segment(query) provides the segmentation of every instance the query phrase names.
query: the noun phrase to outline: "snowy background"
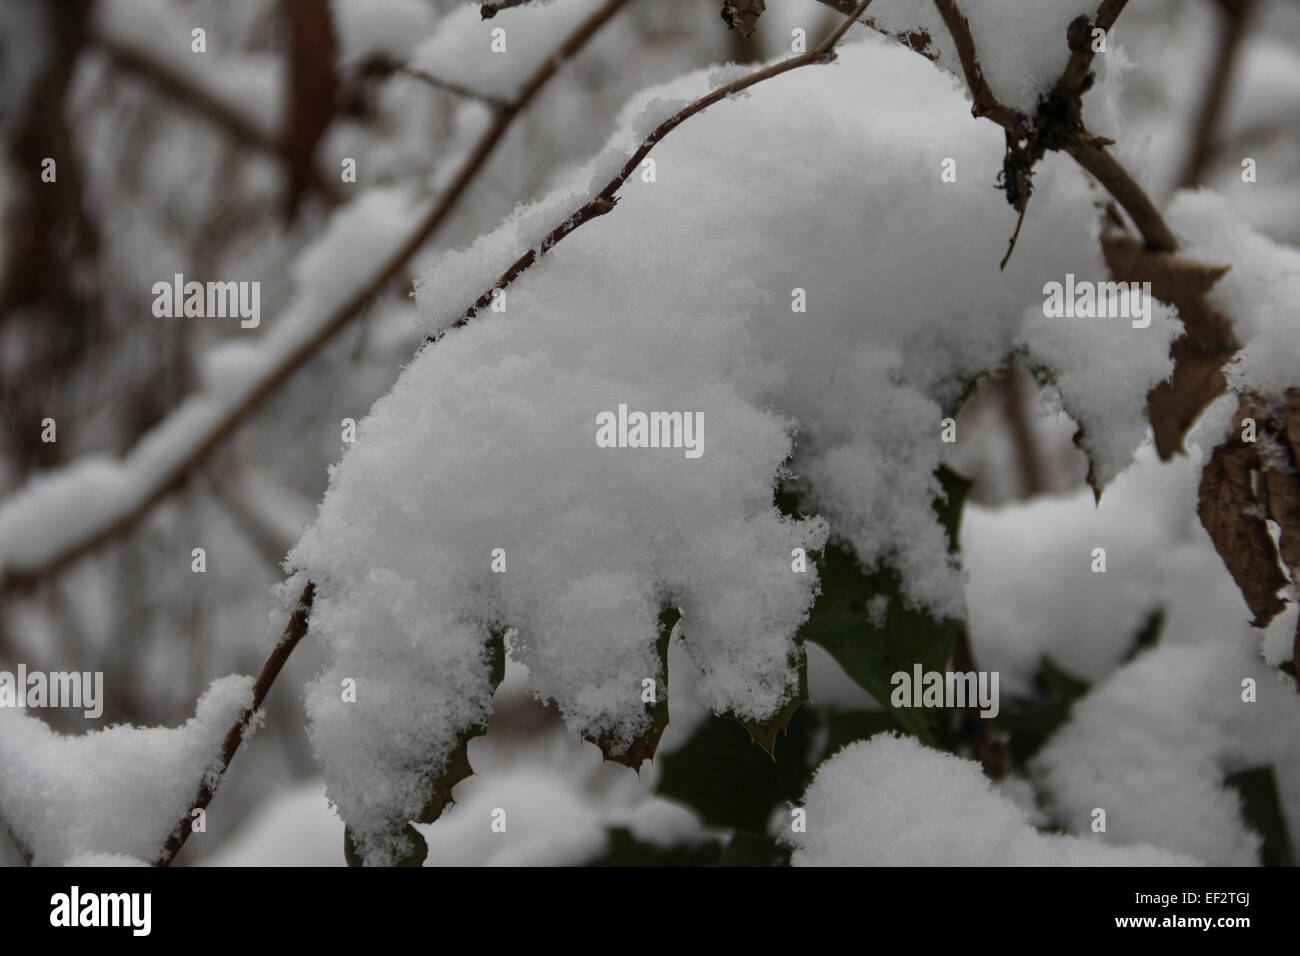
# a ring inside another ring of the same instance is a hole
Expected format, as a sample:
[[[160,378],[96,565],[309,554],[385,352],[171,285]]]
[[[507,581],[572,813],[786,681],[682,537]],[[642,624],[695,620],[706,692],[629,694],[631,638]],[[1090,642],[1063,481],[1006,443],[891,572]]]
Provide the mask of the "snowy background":
[[[1017,215],[994,185],[1003,160],[1003,130],[973,116],[956,57],[929,0],[875,0],[868,14],[885,34],[930,34],[938,63],[862,26],[846,33],[836,63],[799,69],[724,100],[667,135],[609,213],[576,231],[508,290],[507,311],[448,329],[517,257],[603,186],[645,135],[687,103],[790,51],[793,30],[812,46],[843,20],[840,3],[770,0],[752,38],[726,27],[718,0],[630,0],[517,115],[436,229],[408,256],[403,246],[451,191],[494,119],[601,2],[554,0],[482,16],[460,0],[330,0],[326,40],[309,4],[251,0],[8,0],[0,15],[0,669],[103,671],[105,711],[0,709],[1,861],[120,863],[153,860],[249,694],[255,676],[307,580],[317,586],[310,630],[272,689],[264,715],[177,863],[193,865],[344,865],[344,817],[369,863],[394,853],[392,821],[414,820],[428,798],[427,767],[443,765],[468,731],[472,770],[436,823],[417,823],[431,865],[790,861],[795,864],[1288,865],[1300,850],[1300,695],[1279,666],[1292,658],[1295,604],[1260,630],[1197,516],[1197,482],[1236,405],[1221,397],[1167,462],[1151,446],[1145,395],[1169,374],[1178,313],[1159,305],[1149,329],[1045,319],[1041,285],[1068,273],[1101,281],[1105,194],[1064,154],[1043,158],[1015,252],[998,270]],[[1209,295],[1245,346],[1228,379],[1275,393],[1300,380],[1300,3],[1254,0],[1237,35],[1218,0],[1132,0],[1097,57],[1083,115],[1162,210],[1190,259],[1234,267]],[[932,622],[963,622],[977,667],[1000,673],[1006,766],[988,776],[953,721],[924,745],[819,642],[796,640],[831,578],[789,573],[795,547],[897,574],[897,602]],[[965,2],[987,77],[1002,102],[1028,112],[1066,65],[1065,26],[1093,1]],[[618,405],[703,411],[707,452],[698,460],[596,448],[594,416]],[[261,283],[260,327],[229,318],[154,318],[152,286],[175,275]],[[659,613],[666,602],[682,612],[665,652],[670,719],[655,757],[635,773],[582,737],[621,751],[648,730],[640,678],[661,673]],[[730,716],[762,723],[801,690],[797,656],[806,652],[807,698],[769,759]],[[954,557],[934,509],[940,465],[972,481]],[[1209,130],[1203,120],[1223,49],[1235,50]],[[483,646],[503,630],[508,654],[499,687]],[[776,488],[798,499],[797,516],[773,508]],[[807,832],[791,832],[791,807],[807,809]],[[937,437],[952,414],[958,441]]]

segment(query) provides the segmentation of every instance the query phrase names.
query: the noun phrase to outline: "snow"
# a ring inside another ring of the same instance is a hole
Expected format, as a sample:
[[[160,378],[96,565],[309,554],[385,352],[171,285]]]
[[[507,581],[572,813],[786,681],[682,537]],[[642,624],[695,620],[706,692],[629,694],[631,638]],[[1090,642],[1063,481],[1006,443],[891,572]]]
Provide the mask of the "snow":
[[[93,13],[95,29],[105,40],[160,64],[169,72],[176,74],[244,119],[271,141],[278,138],[285,106],[284,74],[277,57],[269,54],[232,53],[215,49],[213,36],[208,36],[206,53],[192,52],[191,30],[205,24],[192,22],[182,7],[167,0],[105,0],[96,4]]]
[[[178,728],[140,728],[121,724],[74,737],[53,732],[43,721],[12,708],[0,708],[0,764],[6,768],[0,779],[0,816],[31,851],[36,865],[52,865],[96,854],[122,855],[147,860],[156,859],[173,827],[188,809],[202,780],[217,761],[227,731],[252,703],[252,678],[233,675],[216,680],[198,701],[196,715]]]
[[[380,55],[393,62],[405,62],[420,39],[434,31],[438,17],[428,4],[419,0],[331,0],[331,13],[339,43],[339,61],[343,64],[357,64],[374,55]]]
[[[1287,388],[1300,384],[1296,371],[1300,356],[1300,329],[1295,321],[1295,303],[1300,300],[1300,250],[1275,241],[1253,230],[1229,205],[1225,199],[1208,190],[1182,191],[1171,201],[1168,214],[1172,227],[1188,240],[1187,256],[1196,261],[1233,266],[1212,288],[1207,298],[1211,305],[1234,320],[1234,330],[1243,347],[1225,369],[1234,390],[1251,389],[1278,399]]]
[[[276,793],[258,805],[243,826],[212,855],[202,860],[200,864],[220,867],[243,866],[344,866],[344,824],[326,803],[322,781],[310,780]]]
[[[1042,313],[1043,276],[1103,276],[1089,185],[1068,161],[1046,160],[1019,249],[1003,273],[996,266],[1016,216],[992,185],[1003,154],[1000,130],[975,120],[949,78],[909,52],[867,34],[831,67],[797,71],[709,109],[656,147],[657,182],[632,177],[616,210],[577,231],[509,289],[505,314],[489,312],[420,353],[360,427],[361,439],[334,470],[318,519],[289,557],[291,595],[309,578],[318,584],[312,626],[331,663],[307,694],[313,743],[338,808],[378,860],[396,822],[414,816],[458,734],[487,715],[487,667],[482,651],[490,626],[518,627],[517,651],[539,696],[556,702],[574,732],[628,741],[644,727],[639,680],[658,673],[653,651],[658,609],[666,600],[682,608],[684,644],[703,673],[695,692],[710,709],[762,719],[776,711],[793,690],[790,642],[814,595],[815,577],[790,573],[791,548],[820,548],[826,524],[780,520],[770,494],[789,464],[811,504],[868,567],[887,561],[901,571],[910,599],[952,616],[963,613],[962,581],[932,510],[942,413],[968,382],[1022,343],[1067,370],[1060,390],[1094,433],[1121,435],[1104,447],[1103,471],[1116,471],[1143,436],[1141,397],[1168,369],[1169,322],[1107,336],[1076,320],[1046,329],[1025,317]],[[590,166],[462,252],[442,258],[416,287],[427,333],[442,329],[539,235],[577,206],[572,196],[593,178]],[[631,408],[700,411],[706,420],[707,450],[700,460],[595,447],[595,416],[624,402]],[[706,69],[633,98],[609,149],[628,149],[645,111],[710,89]],[[1091,401],[1092,369],[1115,372],[1130,403]],[[357,703],[341,703],[338,687],[347,676],[361,683]],[[508,552],[508,573],[491,574],[488,557],[495,546]],[[940,182],[940,160],[958,158],[958,183]],[[795,287],[808,291],[808,313],[790,311]],[[1049,245],[1033,238],[1049,222],[1059,233]],[[942,231],[907,228],[940,220]]]
[[[1052,739],[1036,760],[1035,775],[1042,779],[1057,817],[1072,830],[1086,830],[1093,807],[1107,811],[1107,831],[1101,839],[1122,843],[1138,839],[1221,866],[1256,865],[1260,838],[1242,822],[1238,794],[1223,785],[1226,775],[1262,766],[1274,767],[1283,814],[1290,820],[1300,819],[1300,703],[1292,679],[1260,663],[1249,642],[1242,640],[1197,646],[1158,647],[1136,659],[1074,706],[1073,720]],[[1254,678],[1259,699],[1252,703],[1242,701],[1242,680]],[[1293,829],[1292,847],[1300,847]]]
[[[787,833],[785,839],[794,847],[793,866],[1196,866],[1196,859],[1145,845],[1110,846],[1093,837],[1055,836],[1037,832],[1025,811],[995,790],[977,763],[925,747],[913,738],[880,735],[845,747],[819,767],[802,803],[806,811],[806,833]]]
[[[252,345],[239,336],[208,351],[203,360],[204,389],[193,394],[143,437],[123,459],[89,455],[57,470],[35,474],[26,486],[0,502],[0,576],[32,570],[103,532],[171,483],[192,456],[200,452],[235,411],[253,398],[267,382],[301,355],[339,307],[362,291],[378,267],[394,254],[417,225],[428,206],[402,189],[375,189],[337,211],[316,241],[305,248],[291,270],[298,290],[283,314],[266,322],[269,327]]]
[[[64,865],[70,867],[146,867],[150,864],[142,860],[124,854],[104,853],[88,853],[75,855],[67,860]]]
[[[1029,502],[995,509],[968,503],[962,518],[961,549],[969,577],[967,596],[973,652],[981,667],[1001,672],[1004,693],[1029,693],[1041,656],[1080,679],[1093,682],[1109,675],[1132,648],[1135,637],[1153,611],[1164,611],[1161,641],[1218,642],[1228,635],[1245,638],[1251,616],[1196,515],[1201,453],[1161,463],[1148,444],[1134,465],[1109,486],[1098,505],[1087,487],[1066,495],[1041,496]],[[1106,550],[1107,571],[1092,572],[1093,548]]]
[[[1080,445],[1090,460],[1094,482],[1100,486],[1108,485],[1130,461],[1134,450],[1145,439],[1148,425],[1141,416],[1132,415],[1132,409],[1144,408],[1148,391],[1173,372],[1173,362],[1169,355],[1169,345],[1184,332],[1175,309],[1151,299],[1151,323],[1142,329],[1123,319],[1066,319],[1046,317],[1041,308],[1028,311],[1025,329],[1025,348],[1030,364],[1051,368],[1060,403],[1073,419],[1086,427]],[[1107,422],[1106,429],[1087,426],[1094,422]]]
[[[419,43],[412,56],[410,65],[442,80],[450,81],[483,95],[509,100],[517,94],[524,83],[556,50],[569,34],[600,6],[600,0],[557,0],[544,4],[532,3],[504,10],[489,20],[482,20],[478,5],[463,5],[441,18],[433,34]],[[493,52],[494,34],[504,30],[505,52]]]
[[[1032,117],[1040,96],[1049,91],[1063,71],[1071,54],[1065,37],[1069,23],[1079,15],[1087,15],[1091,21],[1097,12],[1098,0],[1034,0],[1032,8],[1021,0],[969,0],[958,5],[969,22],[974,46],[991,90],[1000,102]],[[951,75],[964,79],[956,47],[933,0],[898,0],[871,5],[863,21],[893,36],[926,35],[929,41],[926,48]]]

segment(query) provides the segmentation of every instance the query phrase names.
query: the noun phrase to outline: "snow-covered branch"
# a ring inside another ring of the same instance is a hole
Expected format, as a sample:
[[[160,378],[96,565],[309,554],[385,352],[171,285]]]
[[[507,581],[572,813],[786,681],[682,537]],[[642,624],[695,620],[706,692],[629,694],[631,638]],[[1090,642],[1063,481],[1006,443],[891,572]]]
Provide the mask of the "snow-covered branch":
[[[399,275],[410,259],[446,220],[495,151],[509,127],[559,71],[629,0],[608,0],[582,22],[532,74],[506,108],[500,109],[461,163],[455,176],[435,203],[416,202],[392,191],[376,190],[338,211],[324,236],[299,258],[298,293],[267,338],[252,352],[242,345],[217,350],[210,362],[231,370],[218,385],[191,397],[143,437],[123,460],[83,459],[35,480],[0,505],[0,593],[25,588],[59,571],[130,529],[175,489],[283,385]]]

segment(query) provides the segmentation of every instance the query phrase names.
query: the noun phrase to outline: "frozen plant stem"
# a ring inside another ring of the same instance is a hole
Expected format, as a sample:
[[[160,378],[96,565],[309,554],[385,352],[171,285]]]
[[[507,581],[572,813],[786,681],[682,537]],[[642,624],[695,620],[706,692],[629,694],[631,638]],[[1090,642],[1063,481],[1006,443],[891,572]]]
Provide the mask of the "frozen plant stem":
[[[448,329],[463,327],[491,303],[494,292],[504,289],[555,245],[582,225],[613,210],[618,200],[617,192],[627,181],[654,146],[684,121],[733,94],[800,67],[834,61],[836,45],[855,21],[864,13],[873,0],[862,0],[845,20],[824,40],[813,49],[759,70],[715,90],[696,100],[662,123],[648,135],[619,171],[599,192],[548,233],[540,244],[528,250],[506,270],[492,288],[484,292]],[[448,330],[444,329],[425,341],[435,341]]]
[[[314,585],[309,582],[304,589],[280,639],[274,647],[253,686],[253,700],[251,706],[243,711],[226,736],[217,765],[204,776],[193,801],[168,838],[155,862],[156,866],[169,866],[191,835],[195,810],[205,809],[211,801],[253,718],[261,708],[271,687],[291,653],[308,631],[308,620],[314,596]]]

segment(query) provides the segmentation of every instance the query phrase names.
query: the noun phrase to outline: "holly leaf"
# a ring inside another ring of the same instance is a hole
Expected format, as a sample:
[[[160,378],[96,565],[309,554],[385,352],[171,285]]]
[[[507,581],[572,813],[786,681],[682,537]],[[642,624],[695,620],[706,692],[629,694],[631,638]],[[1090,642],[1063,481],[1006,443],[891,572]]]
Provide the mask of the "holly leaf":
[[[474,774],[468,758],[469,739],[486,734],[488,727],[485,720],[462,734],[439,774],[430,779],[430,798],[414,822],[429,823],[436,821],[447,807],[454,802],[451,793],[457,784]],[[399,836],[399,842],[403,847],[388,864],[395,866],[421,866],[427,855],[427,844],[419,832],[406,822]],[[505,628],[492,630],[485,649],[488,656],[489,678],[493,693],[499,686],[505,674]],[[349,866],[363,866],[350,830],[345,828],[344,853]]]
[[[902,595],[900,575],[888,566],[866,574],[853,555],[836,544],[828,544],[818,565],[822,591],[800,633],[801,640],[815,642],[831,654],[847,674],[891,712],[906,732],[932,744],[931,726],[924,710],[893,707],[891,676],[900,671],[911,674],[916,664],[924,671],[941,671],[947,666],[960,632],[960,621],[937,618],[926,610],[910,606]],[[971,483],[942,466],[937,474],[946,495],[934,503],[935,510],[948,535],[950,551],[956,550],[961,511]],[[792,499],[781,495],[783,508],[792,510]]]
[[[726,715],[740,724],[749,733],[751,740],[766,752],[773,760],[775,743],[778,735],[787,732],[791,720],[798,709],[809,700],[807,678],[806,655],[801,646],[798,650],[798,658],[794,665],[798,674],[798,685],[795,694],[775,715],[763,721],[741,718],[731,714]]]
[[[1090,688],[1089,683],[1076,678],[1060,668],[1050,658],[1043,656],[1033,679],[1033,692],[1031,696],[1011,701],[1003,708],[999,718],[1000,727],[1008,736],[1008,748],[1013,765],[1022,766],[1034,756],[1048,739],[1069,719],[1074,702],[1086,695]]]
[[[712,716],[703,721],[684,745],[656,761],[662,770],[657,793],[691,807],[708,826],[763,835],[776,807],[800,799],[816,762],[813,747],[820,721],[813,707],[802,707],[792,715],[785,735],[775,742],[771,755],[754,746],[748,732],[734,719]]]
[[[1280,801],[1273,767],[1267,766],[1245,770],[1229,776],[1225,780],[1226,785],[1238,791],[1241,801],[1243,818],[1250,827],[1262,835],[1263,843],[1260,850],[1261,864],[1265,866],[1289,867],[1294,865],[1286,819]]]
[[[585,865],[596,867],[660,867],[703,866],[713,864],[719,860],[723,851],[722,841],[715,838],[698,841],[681,841],[666,845],[662,845],[640,839],[628,827],[606,827],[606,847],[603,853]]]
[[[628,745],[617,747],[609,737],[589,739],[600,749],[605,760],[616,762],[638,771],[644,761],[653,758],[663,733],[669,722],[669,710],[667,686],[668,678],[668,647],[672,632],[682,615],[677,607],[666,607],[661,611],[659,621],[659,636],[656,643],[656,650],[660,663],[660,674],[655,677],[657,682],[654,702],[645,706],[651,721],[646,731]]]
[[[769,835],[744,832],[735,832],[727,843],[720,856],[712,865],[735,867],[773,867],[788,866],[792,849]]]

